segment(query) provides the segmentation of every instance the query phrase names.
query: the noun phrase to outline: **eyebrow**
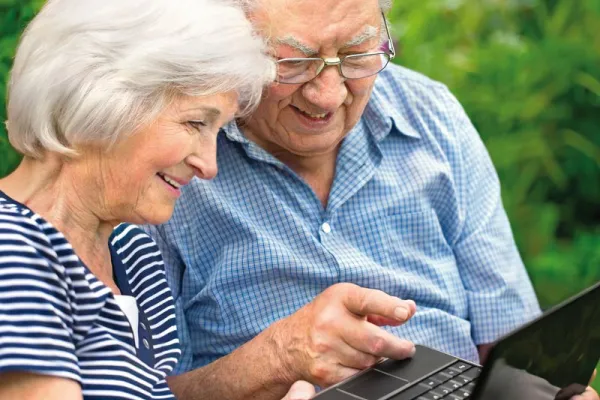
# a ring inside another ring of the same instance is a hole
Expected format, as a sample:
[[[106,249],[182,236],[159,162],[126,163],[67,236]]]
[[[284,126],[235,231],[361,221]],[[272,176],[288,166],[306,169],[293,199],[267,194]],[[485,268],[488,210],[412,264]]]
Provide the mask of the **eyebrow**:
[[[280,38],[274,40],[279,44],[287,45],[293,48],[302,52],[307,56],[312,56],[318,54],[318,50],[312,48],[302,43],[294,37],[290,35]]]
[[[373,26],[369,25],[365,27],[363,32],[344,44],[343,48],[345,48],[357,46],[369,40],[374,38],[379,37],[378,29]]]
[[[216,119],[221,115],[221,111],[218,109],[213,107],[203,106],[199,106],[197,107],[191,107],[187,109],[183,110],[183,112],[195,111],[199,110],[205,113],[207,118],[211,120],[215,120]]]
[[[289,35],[282,38],[275,39],[276,43],[280,44],[287,45],[301,52],[307,56],[313,56],[319,53],[318,49],[311,48],[311,47],[301,42],[297,39],[291,35]],[[353,38],[342,46],[342,48],[347,48],[359,45],[371,39],[375,38],[379,36],[378,30],[375,26],[367,25],[363,31],[363,32]]]

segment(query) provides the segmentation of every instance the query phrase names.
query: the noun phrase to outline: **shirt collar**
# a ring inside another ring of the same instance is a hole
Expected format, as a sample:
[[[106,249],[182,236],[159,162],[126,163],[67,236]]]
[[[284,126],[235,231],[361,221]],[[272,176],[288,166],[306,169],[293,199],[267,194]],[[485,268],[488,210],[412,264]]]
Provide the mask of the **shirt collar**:
[[[402,97],[402,93],[396,93],[388,86],[389,84],[385,78],[385,70],[377,78],[369,101],[366,107],[362,117],[374,138],[379,142],[389,135],[393,127],[399,133],[412,138],[421,138],[421,134],[415,129],[405,115],[403,114],[404,106],[403,102],[398,99],[392,102],[389,98],[391,97],[395,98]]]
[[[222,131],[223,130],[227,138],[232,141],[237,142],[244,144],[248,144],[251,142],[242,134],[241,130],[235,120],[233,120],[223,127]]]

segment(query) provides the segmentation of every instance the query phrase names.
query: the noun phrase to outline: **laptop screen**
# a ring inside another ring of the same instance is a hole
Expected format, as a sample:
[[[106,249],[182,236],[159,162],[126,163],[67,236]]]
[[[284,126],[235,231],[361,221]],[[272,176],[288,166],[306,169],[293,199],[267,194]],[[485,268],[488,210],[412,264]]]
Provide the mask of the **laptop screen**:
[[[587,386],[593,370],[597,364],[600,357],[600,283],[578,296],[551,310],[538,319],[499,341],[494,347],[486,364],[477,390],[474,394],[476,399],[495,400],[526,400],[568,399],[574,394],[581,393]]]

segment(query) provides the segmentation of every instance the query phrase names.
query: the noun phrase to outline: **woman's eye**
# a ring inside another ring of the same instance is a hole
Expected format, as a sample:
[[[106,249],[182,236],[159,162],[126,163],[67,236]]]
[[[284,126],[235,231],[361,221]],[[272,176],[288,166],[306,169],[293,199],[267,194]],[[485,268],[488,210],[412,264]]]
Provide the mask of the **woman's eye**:
[[[207,126],[206,122],[205,122],[201,120],[192,120],[187,123],[193,128],[199,131],[203,128]]]

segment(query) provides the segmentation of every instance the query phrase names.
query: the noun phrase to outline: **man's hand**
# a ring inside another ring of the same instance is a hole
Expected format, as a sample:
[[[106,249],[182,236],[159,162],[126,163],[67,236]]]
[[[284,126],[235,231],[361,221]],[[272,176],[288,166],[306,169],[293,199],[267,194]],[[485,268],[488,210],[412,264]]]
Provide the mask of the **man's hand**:
[[[286,395],[282,400],[308,400],[312,398],[315,394],[315,389],[313,385],[305,381],[298,381],[293,384],[289,391]]]
[[[330,287],[305,306],[289,317],[277,322],[268,328],[270,337],[275,344],[278,358],[282,364],[281,372],[283,381],[292,382],[302,379],[323,387],[329,386],[373,365],[383,357],[401,359],[412,356],[415,350],[413,343],[396,337],[380,327],[384,325],[400,325],[412,317],[417,309],[413,301],[396,298],[377,290],[363,288],[349,283],[341,283]]]

